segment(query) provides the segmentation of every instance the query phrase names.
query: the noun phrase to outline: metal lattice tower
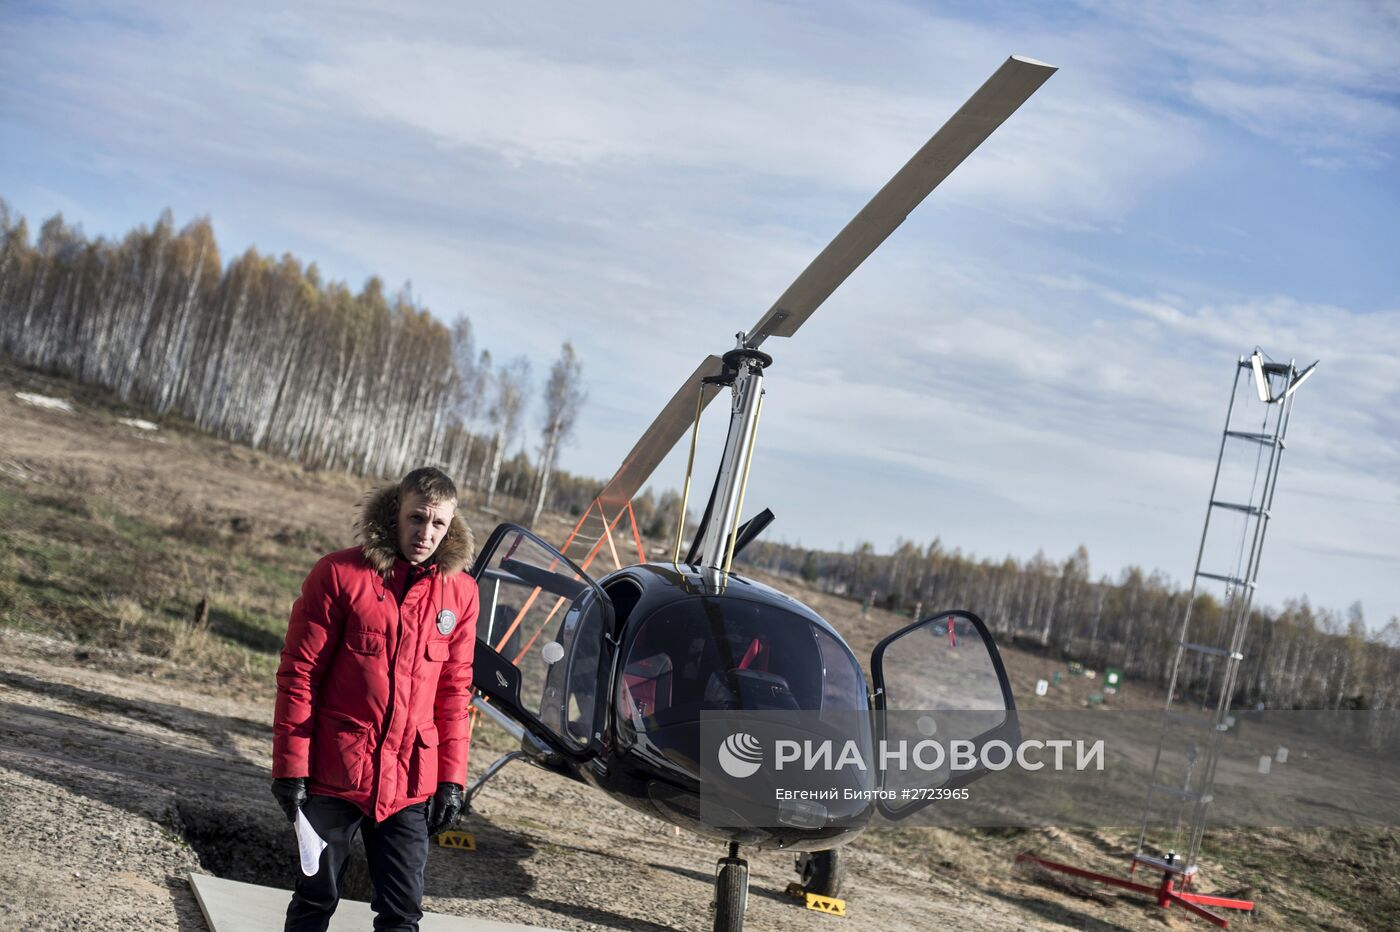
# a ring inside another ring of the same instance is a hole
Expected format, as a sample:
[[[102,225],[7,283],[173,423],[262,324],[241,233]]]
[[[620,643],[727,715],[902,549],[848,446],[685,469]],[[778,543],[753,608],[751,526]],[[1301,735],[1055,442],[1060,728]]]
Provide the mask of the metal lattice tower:
[[[1159,869],[1189,885],[1194,876],[1213,792],[1221,736],[1232,727],[1231,706],[1249,626],[1249,617],[1295,390],[1317,365],[1299,371],[1294,362],[1270,363],[1258,349],[1237,364],[1189,597],[1180,629],[1159,740],[1148,785],[1134,865]],[[1219,612],[1209,612],[1205,596],[1211,596]]]

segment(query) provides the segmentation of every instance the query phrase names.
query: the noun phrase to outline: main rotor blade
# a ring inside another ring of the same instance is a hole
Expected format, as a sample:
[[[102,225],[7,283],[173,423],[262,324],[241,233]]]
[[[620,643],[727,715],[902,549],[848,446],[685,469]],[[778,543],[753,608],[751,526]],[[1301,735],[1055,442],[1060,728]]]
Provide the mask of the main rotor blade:
[[[1014,56],[1007,60],[893,177],[808,266],[748,333],[750,346],[758,346],[767,336],[791,336],[857,267],[902,223],[911,211],[1057,70],[1054,66]]]
[[[1010,57],[892,178],[794,281],[767,313],[748,332],[750,345],[756,346],[769,336],[791,336],[857,267],[901,224],[910,212],[1058,69],[1032,59]],[[709,356],[688,378],[632,449],[615,475],[599,494],[598,501],[610,519],[635,496],[693,421],[697,396],[705,378],[720,374],[724,366],[717,356]],[[702,407],[708,405],[719,391],[718,385],[703,385]]]
[[[721,386],[714,384],[702,385],[703,379],[721,374],[724,364],[719,357],[712,355],[706,358],[677,391],[630,451],[617,472],[599,494],[598,499],[610,518],[633,497],[694,421],[698,394],[703,390],[702,409],[718,394]]]

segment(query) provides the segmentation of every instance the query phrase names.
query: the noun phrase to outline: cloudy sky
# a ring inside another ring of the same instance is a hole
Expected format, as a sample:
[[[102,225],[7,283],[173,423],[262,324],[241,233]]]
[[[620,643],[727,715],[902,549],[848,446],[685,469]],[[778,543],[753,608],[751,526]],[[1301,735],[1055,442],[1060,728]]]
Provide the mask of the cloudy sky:
[[[0,4],[0,195],[33,222],[59,211],[91,235],[117,235],[171,207],[178,222],[209,214],[226,256],[246,248],[293,253],[357,287],[369,274],[404,283],[445,321],[466,314],[497,357],[526,353],[542,371],[568,338],[582,355],[591,396],[563,465],[604,478],[702,355],[727,349],[869,197],[1010,53],[1038,58],[1062,69],[861,267],[793,340],[776,340],[748,510],[774,508],[773,536],[820,547],[934,538],[980,556],[1065,556],[1082,542],[1098,575],[1136,564],[1189,580],[1236,359],[1259,345],[1276,360],[1323,361],[1298,398],[1259,583],[1264,604],[1299,596],[1341,611],[1359,598],[1373,627],[1400,613],[1400,169],[1400,7],[1393,3],[984,3],[410,4],[10,3]],[[655,482],[678,487],[685,463],[674,455]],[[705,434],[716,447],[724,430],[717,404]]]

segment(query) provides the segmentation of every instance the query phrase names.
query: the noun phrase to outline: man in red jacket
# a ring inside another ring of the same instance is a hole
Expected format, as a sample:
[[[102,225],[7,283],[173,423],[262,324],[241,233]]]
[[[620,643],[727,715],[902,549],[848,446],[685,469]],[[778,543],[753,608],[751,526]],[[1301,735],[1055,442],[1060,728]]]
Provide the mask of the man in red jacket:
[[[355,831],[363,833],[372,884],[376,930],[417,930],[430,837],[450,824],[462,809],[470,732],[468,716],[478,599],[474,578],[463,571],[475,552],[471,532],[456,512],[457,490],[449,477],[438,469],[421,468],[370,496],[358,526],[360,546],[324,556],[313,567],[292,610],[277,679],[273,756],[273,793],[291,821],[301,812],[327,845],[315,875],[299,874],[284,928],[290,932],[326,930],[340,898],[340,885]]]

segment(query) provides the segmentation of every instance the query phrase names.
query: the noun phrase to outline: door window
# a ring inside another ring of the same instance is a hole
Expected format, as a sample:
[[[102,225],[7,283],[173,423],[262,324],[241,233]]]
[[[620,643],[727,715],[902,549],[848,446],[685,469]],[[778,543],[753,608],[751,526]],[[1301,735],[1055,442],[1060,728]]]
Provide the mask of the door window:
[[[481,612],[477,635],[519,671],[518,707],[560,740],[574,749],[588,747],[595,731],[598,685],[603,662],[604,634],[610,616],[607,598],[592,580],[558,552],[524,529],[504,524],[495,531],[473,570],[480,588]],[[482,682],[482,688],[491,695],[491,684]]]
[[[881,736],[887,748],[913,748],[927,741],[937,742],[945,751],[941,764],[930,769],[897,765],[882,771],[882,788],[894,792],[895,803],[883,799],[877,803],[880,812],[891,819],[901,819],[928,805],[934,797],[921,791],[963,785],[981,776],[984,770],[952,770],[947,753],[958,742],[971,742],[974,748],[994,739],[1019,740],[1009,683],[991,635],[981,621],[969,612],[955,611],[932,616],[896,632],[878,645],[872,658]]]

